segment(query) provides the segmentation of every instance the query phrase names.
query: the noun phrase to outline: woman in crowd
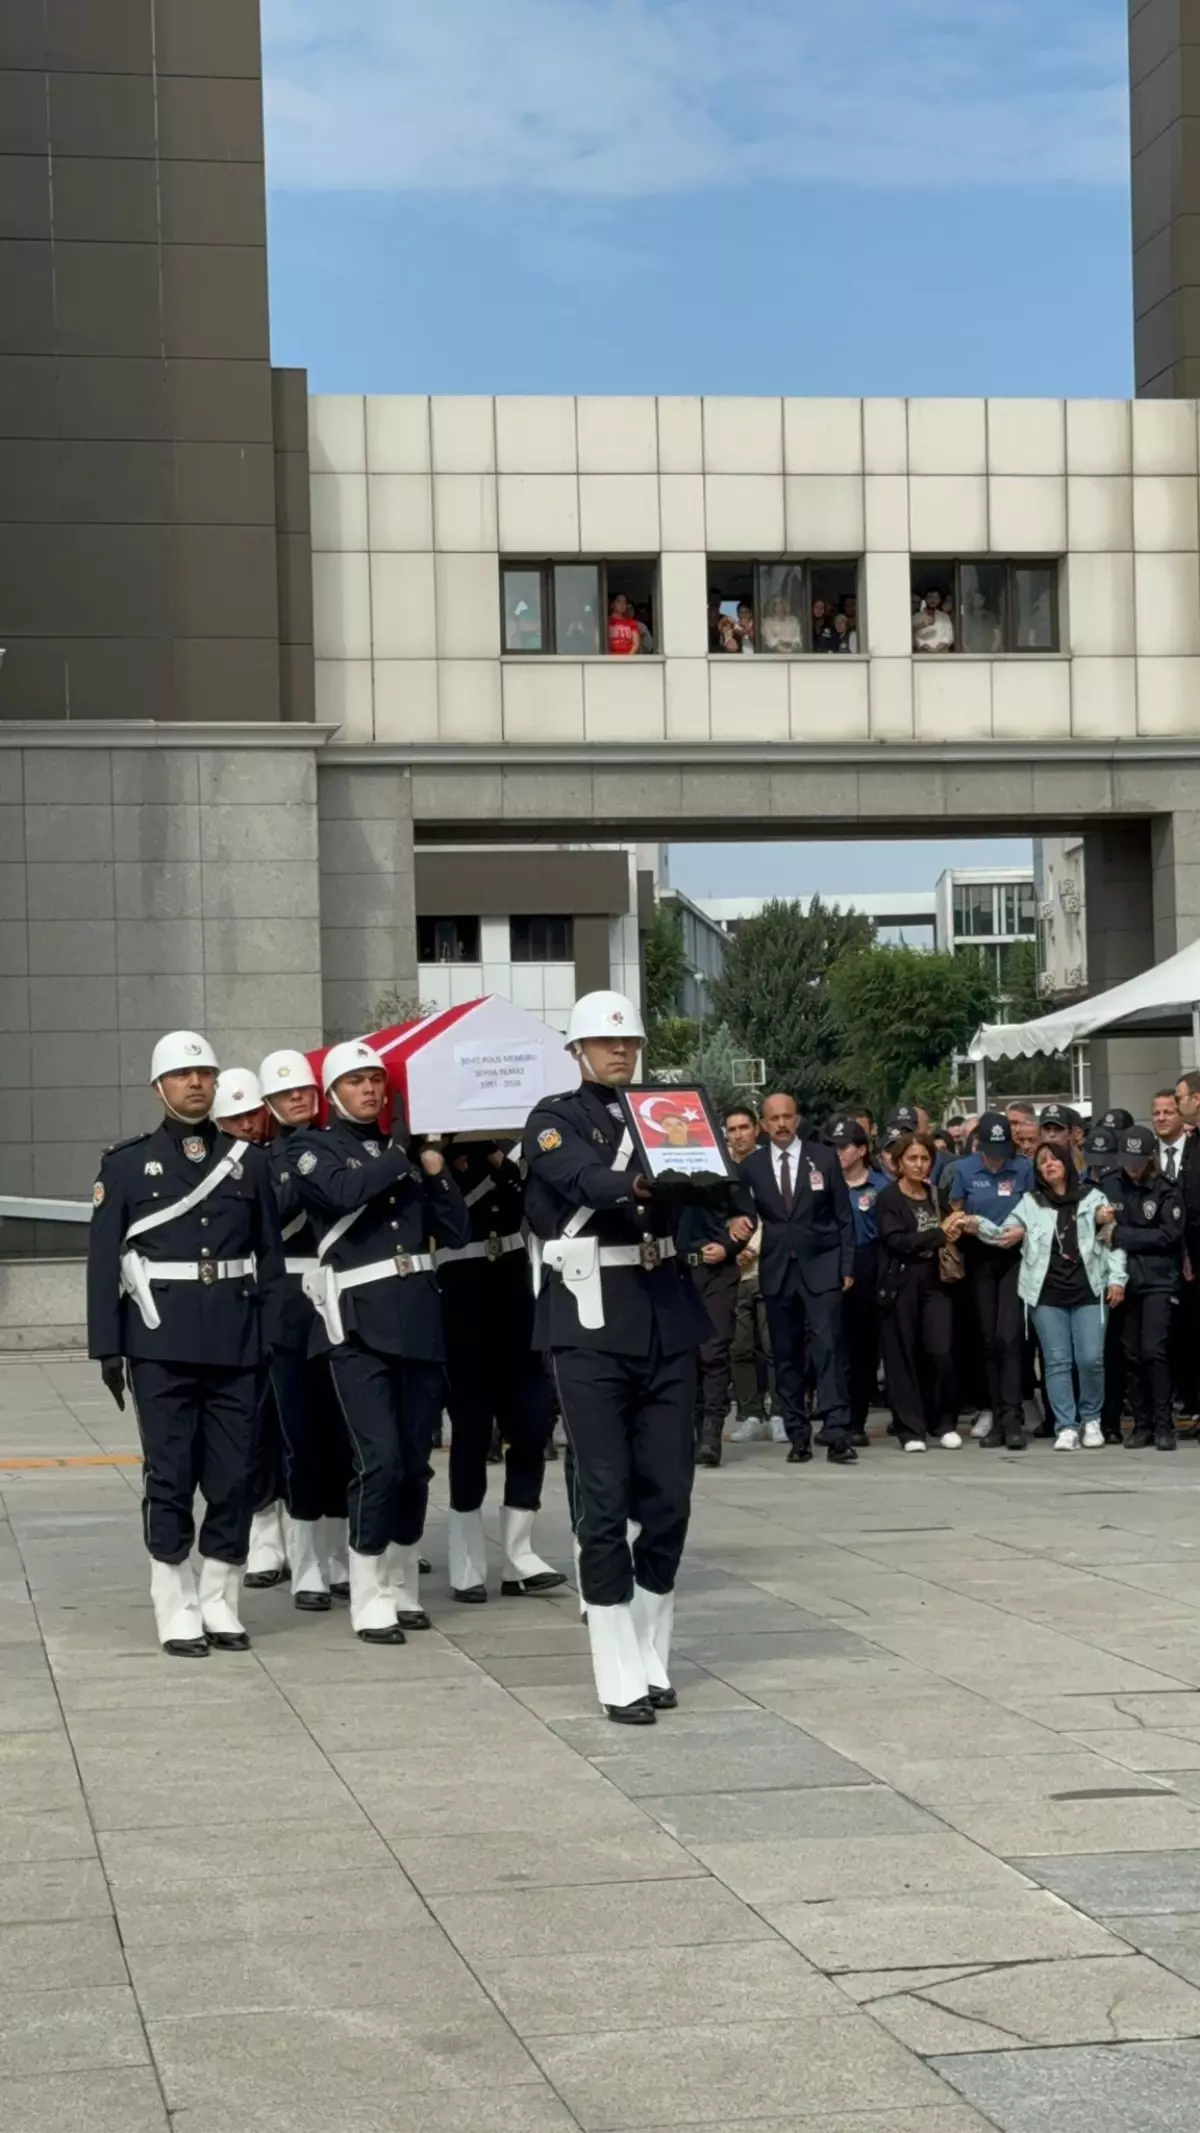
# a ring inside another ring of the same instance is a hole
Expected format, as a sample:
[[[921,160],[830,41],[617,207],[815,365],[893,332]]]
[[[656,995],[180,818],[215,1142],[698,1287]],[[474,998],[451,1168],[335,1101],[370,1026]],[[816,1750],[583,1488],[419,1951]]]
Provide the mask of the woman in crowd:
[[[803,641],[800,620],[783,596],[775,596],[767,601],[763,618],[763,645],[766,652],[789,656],[803,652]]]
[[[1125,1253],[1111,1244],[1115,1212],[1100,1189],[1077,1174],[1066,1150],[1042,1141],[1035,1154],[1036,1182],[1000,1225],[982,1216],[966,1218],[968,1229],[985,1243],[1004,1248],[1020,1247],[1019,1295],[1030,1313],[1042,1355],[1046,1391],[1054,1416],[1056,1450],[1103,1447],[1104,1351],[1105,1308],[1123,1302],[1126,1277]]]
[[[879,1192],[875,1207],[880,1253],[879,1274],[880,1328],[885,1377],[896,1432],[906,1452],[923,1452],[930,1437],[947,1449],[957,1449],[962,1441],[955,1427],[952,1361],[952,1309],[942,1256],[961,1234],[966,1219],[960,1212],[944,1217],[930,1179],[935,1152],[931,1138],[915,1132],[898,1138],[891,1152],[897,1180]]]

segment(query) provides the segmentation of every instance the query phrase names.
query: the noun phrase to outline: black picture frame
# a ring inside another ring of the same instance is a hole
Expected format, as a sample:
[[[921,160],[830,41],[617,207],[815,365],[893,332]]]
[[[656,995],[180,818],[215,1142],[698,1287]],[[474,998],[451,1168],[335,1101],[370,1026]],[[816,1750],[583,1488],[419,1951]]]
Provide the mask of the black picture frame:
[[[705,1085],[695,1082],[679,1085],[654,1082],[630,1084],[615,1090],[636,1155],[646,1177],[651,1180],[668,1170],[686,1174],[735,1178],[737,1173],[726,1150],[722,1122]],[[670,1117],[673,1103],[686,1128],[684,1138],[647,1138],[656,1121]],[[647,1116],[646,1105],[653,1105],[653,1118]]]

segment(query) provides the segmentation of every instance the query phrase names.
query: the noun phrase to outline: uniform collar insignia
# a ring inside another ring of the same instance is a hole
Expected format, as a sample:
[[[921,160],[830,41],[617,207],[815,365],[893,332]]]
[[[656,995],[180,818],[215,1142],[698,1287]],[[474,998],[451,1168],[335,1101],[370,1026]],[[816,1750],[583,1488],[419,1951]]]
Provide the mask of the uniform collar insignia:
[[[162,1163],[156,1160],[149,1160],[144,1166],[144,1175],[149,1176],[163,1176],[163,1167]]]

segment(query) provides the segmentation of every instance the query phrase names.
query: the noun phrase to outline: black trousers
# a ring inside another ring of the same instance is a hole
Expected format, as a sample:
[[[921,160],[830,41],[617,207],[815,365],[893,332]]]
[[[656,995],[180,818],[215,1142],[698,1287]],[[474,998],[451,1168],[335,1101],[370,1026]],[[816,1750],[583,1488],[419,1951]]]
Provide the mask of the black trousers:
[[[902,1442],[915,1438],[940,1437],[955,1427],[953,1372],[953,1303],[947,1290],[912,1269],[905,1269],[898,1294],[881,1312],[880,1326],[886,1385],[897,1434]]]
[[[245,1562],[252,1518],[260,1421],[261,1370],[178,1364],[136,1358],[127,1367],[143,1452],[143,1532],[148,1553],[157,1560],[174,1564],[187,1560],[196,1537],[193,1507],[197,1489],[206,1504],[199,1535],[200,1555],[233,1564]]]
[[[551,1389],[542,1354],[492,1344],[478,1330],[474,1337],[448,1338],[448,1408],[452,1424],[449,1460],[450,1503],[455,1510],[465,1512],[480,1509],[487,1491],[487,1457],[495,1424],[504,1448],[505,1476],[504,1505],[533,1512],[540,1508],[547,1449],[554,1420]]]
[[[857,1254],[854,1286],[843,1297],[843,1319],[847,1357],[848,1388],[851,1428],[856,1432],[865,1431],[870,1408],[877,1396],[877,1383],[880,1354],[880,1324],[878,1294],[878,1271],[873,1248]]]
[[[445,1381],[443,1365],[373,1351],[352,1339],[330,1352],[330,1374],[351,1446],[352,1470],[348,1494],[349,1544],[358,1554],[379,1555],[392,1541],[408,1547],[419,1541],[424,1529],[432,1471],[429,1460],[435,1430],[442,1408]]]
[[[1173,1428],[1170,1351],[1174,1298],[1169,1290],[1127,1291],[1122,1309],[1122,1336],[1127,1374],[1127,1391],[1135,1427],[1152,1430]]]
[[[774,1391],[769,1328],[767,1323],[765,1303],[760,1290],[758,1272],[740,1278],[735,1305],[735,1326],[730,1359],[739,1419],[763,1414],[766,1396]]]
[[[830,1291],[802,1291],[790,1297],[766,1297],[766,1304],[774,1362],[777,1395],[788,1436],[795,1447],[804,1448],[810,1442],[811,1430],[805,1410],[805,1372],[810,1358],[816,1383],[817,1403],[827,1438],[835,1442],[849,1435],[850,1412],[845,1363],[842,1308],[843,1294],[840,1287]]]
[[[590,1349],[565,1348],[553,1350],[553,1371],[562,1415],[573,1456],[572,1523],[580,1549],[580,1589],[584,1601],[598,1606],[623,1604],[632,1598],[634,1583],[659,1595],[673,1590],[687,1532],[693,1477],[693,1415],[696,1375],[695,1351],[665,1357],[656,1332],[648,1355],[631,1356]],[[626,1531],[629,1520],[642,1528],[631,1550]]]
[[[731,1352],[738,1308],[740,1273],[734,1261],[712,1266],[701,1266],[690,1269],[693,1282],[708,1314],[713,1334],[698,1350],[698,1403],[703,1427],[720,1441],[732,1394]]]
[[[269,1369],[264,1368],[260,1374],[260,1397],[259,1424],[252,1482],[252,1505],[255,1513],[269,1509],[283,1494],[282,1446],[277,1398]]]
[[[328,1360],[324,1357],[308,1358],[301,1350],[277,1349],[272,1352],[271,1375],[280,1439],[280,1490],[288,1512],[295,1519],[312,1523],[323,1517],[345,1518],[351,1469],[350,1443],[331,1381]]]
[[[1024,1365],[1024,1323],[1018,1285],[1020,1256],[1018,1251],[982,1246],[969,1262],[967,1280],[984,1358],[988,1397],[997,1434],[1023,1429],[1022,1392]]]
[[[1127,1371],[1124,1341],[1125,1304],[1108,1311],[1105,1327],[1104,1358],[1104,1392],[1101,1421],[1106,1441],[1120,1441],[1127,1385]]]

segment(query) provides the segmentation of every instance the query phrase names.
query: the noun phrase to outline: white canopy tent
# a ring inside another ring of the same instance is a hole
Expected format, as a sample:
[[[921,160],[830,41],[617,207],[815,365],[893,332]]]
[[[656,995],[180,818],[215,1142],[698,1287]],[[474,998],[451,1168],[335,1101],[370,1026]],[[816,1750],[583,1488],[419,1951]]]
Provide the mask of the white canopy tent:
[[[976,1033],[968,1053],[980,1070],[986,1061],[1067,1052],[1072,1045],[1097,1035],[1155,1036],[1192,1034],[1198,1064],[1200,1060],[1200,939],[1157,966],[1105,992],[1025,1023],[984,1025]]]

